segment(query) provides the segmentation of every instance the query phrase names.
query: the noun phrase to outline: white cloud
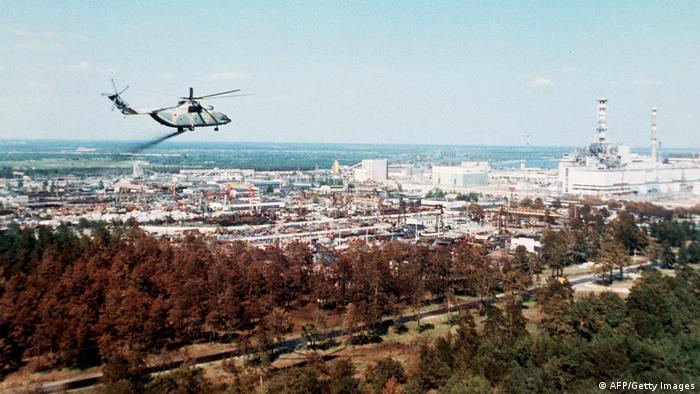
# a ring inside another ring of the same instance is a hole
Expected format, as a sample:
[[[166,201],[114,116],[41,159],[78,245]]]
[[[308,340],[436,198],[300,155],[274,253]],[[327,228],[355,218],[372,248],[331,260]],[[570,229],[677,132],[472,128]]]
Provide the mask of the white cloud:
[[[655,87],[660,85],[661,84],[657,81],[652,80],[648,79],[638,79],[633,82],[634,85],[644,87]]]
[[[223,81],[240,80],[245,79],[247,73],[233,72],[221,72],[217,73],[212,73],[207,76],[207,80],[214,81]]]
[[[550,87],[554,86],[554,84],[552,80],[546,78],[540,77],[538,77],[530,82],[531,87],[532,86],[545,87]]]
[[[163,73],[161,77],[165,80],[173,80],[177,79],[177,76],[175,74],[169,73]]]

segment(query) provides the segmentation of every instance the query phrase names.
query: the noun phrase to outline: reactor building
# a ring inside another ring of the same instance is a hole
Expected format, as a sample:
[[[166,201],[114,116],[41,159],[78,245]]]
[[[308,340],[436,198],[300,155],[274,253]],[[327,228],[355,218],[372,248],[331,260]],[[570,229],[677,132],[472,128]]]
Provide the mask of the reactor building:
[[[463,161],[460,166],[432,166],[432,175],[431,173],[432,184],[439,187],[456,188],[463,188],[471,186],[484,185],[488,184],[489,178],[490,166],[488,162]]]
[[[360,165],[353,168],[353,175],[355,182],[361,183],[369,181],[377,183],[385,183],[388,179],[388,159],[366,159],[361,161]]]
[[[657,138],[656,108],[651,109],[651,154],[647,156],[632,153],[629,146],[608,142],[606,121],[607,99],[598,99],[598,116],[597,141],[584,148],[579,148],[563,156],[559,163],[558,179],[563,194],[600,196],[667,195],[688,193],[700,196],[700,157],[696,155],[688,157],[663,159],[661,153],[661,145]]]

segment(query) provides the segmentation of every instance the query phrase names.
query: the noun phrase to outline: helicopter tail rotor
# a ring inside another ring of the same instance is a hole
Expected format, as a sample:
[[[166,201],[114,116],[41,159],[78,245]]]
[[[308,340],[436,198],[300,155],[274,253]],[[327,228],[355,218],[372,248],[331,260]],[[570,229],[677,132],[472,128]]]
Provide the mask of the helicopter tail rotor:
[[[100,95],[105,96],[106,96],[112,100],[117,97],[118,97],[127,90],[130,86],[128,85],[120,91],[117,87],[115,83],[114,79],[110,79],[111,83],[113,87],[114,93],[103,93]]]
[[[120,91],[118,89],[113,79],[110,80],[114,90],[114,93],[102,93],[101,95],[107,97],[113,103],[112,108],[112,112],[115,107],[120,110],[121,113],[125,115],[134,115],[139,112],[130,107],[126,101],[122,99],[120,95],[128,89],[130,85],[128,85]]]
[[[120,95],[129,88],[129,85],[128,85],[123,89],[120,91],[119,92],[114,81],[114,79],[111,79],[111,82],[113,86],[115,93],[115,94]]]

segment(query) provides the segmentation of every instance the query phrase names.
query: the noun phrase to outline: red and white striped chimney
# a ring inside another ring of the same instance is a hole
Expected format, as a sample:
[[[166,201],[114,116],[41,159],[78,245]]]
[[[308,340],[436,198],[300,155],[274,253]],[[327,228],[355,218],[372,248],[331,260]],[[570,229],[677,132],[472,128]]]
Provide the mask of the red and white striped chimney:
[[[607,99],[603,98],[598,100],[598,125],[597,130],[599,143],[607,143],[607,128],[606,119],[607,103]]]

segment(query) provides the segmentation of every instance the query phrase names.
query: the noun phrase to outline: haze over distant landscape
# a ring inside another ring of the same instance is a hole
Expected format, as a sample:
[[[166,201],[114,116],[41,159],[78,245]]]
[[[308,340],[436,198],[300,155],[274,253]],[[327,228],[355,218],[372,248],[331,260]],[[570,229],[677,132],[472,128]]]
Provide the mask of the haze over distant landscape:
[[[119,85],[131,85],[124,98],[136,107],[169,106],[191,86],[200,94],[238,88],[255,95],[210,102],[234,121],[219,131],[201,130],[178,137],[181,141],[213,141],[481,144],[562,146],[583,145],[594,139],[595,98],[608,97],[610,140],[637,146],[649,145],[649,108],[659,107],[659,138],[666,147],[700,147],[700,79],[700,55],[698,47],[700,3],[691,1],[667,2],[562,3],[554,4],[467,2],[299,3],[206,3],[195,7],[190,3],[128,3],[64,1],[55,3],[5,2],[0,20],[0,111],[2,139],[151,139],[167,131],[146,117],[122,118],[99,93],[110,91],[109,78],[114,77]]]

